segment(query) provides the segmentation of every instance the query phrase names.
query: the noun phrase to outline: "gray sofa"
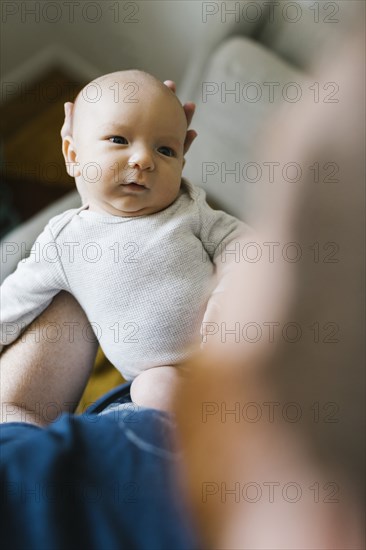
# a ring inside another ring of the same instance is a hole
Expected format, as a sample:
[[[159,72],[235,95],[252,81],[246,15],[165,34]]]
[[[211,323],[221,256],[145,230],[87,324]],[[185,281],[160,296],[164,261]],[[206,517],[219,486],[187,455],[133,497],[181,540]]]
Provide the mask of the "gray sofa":
[[[311,77],[312,67],[319,59],[328,55],[339,45],[359,14],[361,1],[349,0],[345,2],[311,3],[303,0],[296,2],[251,2],[247,1],[207,2],[202,4],[202,16],[205,27],[177,94],[182,102],[190,100],[198,104],[193,126],[198,132],[198,136],[187,156],[184,176],[196,184],[204,187],[212,204],[220,207],[255,226],[261,196],[269,182],[275,166],[272,159],[261,159],[258,145],[264,137],[263,131],[272,119],[278,123],[278,111],[289,109],[307,94],[325,94],[324,83],[315,84]],[[12,271],[51,217],[63,211],[80,205],[80,196],[75,190],[11,232],[1,242],[1,282]]]

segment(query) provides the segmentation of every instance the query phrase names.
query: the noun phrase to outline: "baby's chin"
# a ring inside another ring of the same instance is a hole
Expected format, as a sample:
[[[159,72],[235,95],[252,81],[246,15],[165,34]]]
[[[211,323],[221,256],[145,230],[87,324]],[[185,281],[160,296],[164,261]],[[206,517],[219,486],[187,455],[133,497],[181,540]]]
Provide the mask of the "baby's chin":
[[[127,207],[122,208],[117,206],[102,204],[93,203],[89,203],[89,211],[98,213],[103,214],[121,217],[136,217],[149,214],[148,208],[131,209],[125,208]]]
[[[168,203],[164,203],[153,205],[149,205],[143,206],[131,204],[125,204],[127,201],[122,204],[118,201],[109,203],[105,202],[89,202],[89,211],[121,217],[135,217],[151,215],[161,211],[167,208],[178,198],[176,197]]]

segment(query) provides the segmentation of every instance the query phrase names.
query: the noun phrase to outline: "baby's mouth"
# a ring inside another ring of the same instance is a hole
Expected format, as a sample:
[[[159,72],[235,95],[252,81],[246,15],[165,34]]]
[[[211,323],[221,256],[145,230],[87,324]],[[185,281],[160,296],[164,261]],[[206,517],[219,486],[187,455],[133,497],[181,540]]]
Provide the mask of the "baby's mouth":
[[[141,192],[147,189],[147,187],[141,183],[139,183],[135,181],[127,181],[121,184],[124,188],[126,190],[130,190],[134,191]]]

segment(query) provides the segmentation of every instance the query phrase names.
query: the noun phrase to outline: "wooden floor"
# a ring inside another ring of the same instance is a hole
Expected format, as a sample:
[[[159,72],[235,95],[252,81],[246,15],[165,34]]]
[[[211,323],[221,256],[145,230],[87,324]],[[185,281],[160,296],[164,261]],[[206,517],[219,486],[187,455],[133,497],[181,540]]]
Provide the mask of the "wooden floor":
[[[2,206],[1,223],[4,224],[4,216],[10,218],[10,212],[21,221],[25,221],[43,208],[74,188],[74,180],[67,175],[61,150],[60,130],[64,119],[64,102],[73,100],[85,82],[77,82],[56,67],[31,85],[23,86],[13,83],[4,83],[2,93],[5,100],[0,106],[0,121],[3,143],[1,153],[1,195],[6,204]]]

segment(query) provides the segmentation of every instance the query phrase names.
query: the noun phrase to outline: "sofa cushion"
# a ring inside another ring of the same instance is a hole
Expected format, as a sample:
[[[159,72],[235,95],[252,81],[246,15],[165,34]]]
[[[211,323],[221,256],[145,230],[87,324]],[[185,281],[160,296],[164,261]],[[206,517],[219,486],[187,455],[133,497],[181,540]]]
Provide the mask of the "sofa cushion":
[[[335,51],[342,43],[347,44],[349,32],[356,28],[359,21],[365,21],[365,3],[358,0],[350,0],[339,2],[314,2],[307,0],[299,0],[295,2],[277,1],[272,2],[263,18],[263,25],[257,37],[260,42],[289,62],[302,69],[313,68],[314,64],[319,62],[320,58],[327,59],[331,58]]]
[[[198,136],[187,156],[184,175],[194,183],[203,187],[207,192],[209,200],[230,213],[250,223],[256,219],[256,203],[260,198],[259,188],[268,183],[271,166],[255,160],[256,145],[260,139],[265,126],[280,108],[291,110],[299,101],[303,100],[306,90],[303,74],[259,44],[246,38],[234,37],[224,42],[212,55],[200,83],[196,97],[188,98],[198,104],[192,127],[198,131]],[[266,159],[270,162],[276,159]]]

